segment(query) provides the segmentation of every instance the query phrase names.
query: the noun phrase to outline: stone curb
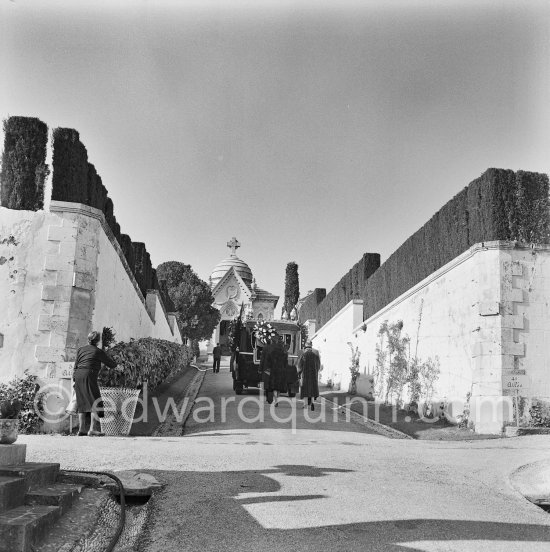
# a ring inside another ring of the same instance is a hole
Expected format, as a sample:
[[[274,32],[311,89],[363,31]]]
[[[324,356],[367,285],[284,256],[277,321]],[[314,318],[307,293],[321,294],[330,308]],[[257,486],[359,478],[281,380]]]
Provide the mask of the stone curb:
[[[170,415],[165,422],[161,423],[151,435],[155,437],[182,436],[185,424],[191,412],[197,395],[202,385],[207,371],[200,370],[192,379],[188,386],[184,396],[178,404],[177,407],[178,412],[185,403],[185,411],[182,417],[178,420],[173,412]]]
[[[511,486],[528,500],[533,503],[540,506],[546,506],[550,505],[550,460],[543,460],[528,464],[520,467],[510,474],[509,478]]]
[[[382,435],[389,438],[396,439],[407,439],[414,440],[414,438],[398,430],[370,419],[342,405],[337,404],[332,401],[321,396],[321,399],[336,406],[347,413],[356,421]]]

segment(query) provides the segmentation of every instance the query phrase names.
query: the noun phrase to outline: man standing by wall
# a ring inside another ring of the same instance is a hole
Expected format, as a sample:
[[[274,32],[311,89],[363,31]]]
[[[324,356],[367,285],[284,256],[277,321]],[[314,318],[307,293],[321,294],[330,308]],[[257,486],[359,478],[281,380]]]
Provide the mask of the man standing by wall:
[[[220,369],[221,353],[221,348],[219,343],[217,343],[212,352],[213,356],[213,371],[214,373],[218,373]]]

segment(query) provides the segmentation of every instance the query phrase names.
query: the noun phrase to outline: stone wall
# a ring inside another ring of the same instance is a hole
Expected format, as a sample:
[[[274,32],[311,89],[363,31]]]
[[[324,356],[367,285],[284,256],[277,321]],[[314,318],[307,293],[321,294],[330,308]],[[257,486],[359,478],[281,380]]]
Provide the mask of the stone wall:
[[[506,386],[506,377],[513,372],[524,371],[530,382],[529,388],[520,392],[526,399],[523,411],[527,412],[531,397],[550,401],[550,301],[550,247],[545,245],[529,247],[507,242],[486,242],[474,246],[397,298],[374,315],[352,327],[350,312],[359,307],[351,303],[314,335],[314,346],[320,350],[328,371],[323,372],[325,378],[340,372],[343,386],[349,381],[349,341],[361,351],[361,372],[375,374],[377,370],[376,346],[380,341],[378,334],[381,323],[403,321],[403,334],[410,336],[410,358],[416,356],[421,360],[438,360],[441,372],[435,384],[434,403],[444,402],[450,417],[463,413],[467,394],[471,393],[471,419],[477,432],[499,433],[504,425],[512,419],[511,395]]]
[[[165,312],[157,290],[152,290],[144,298],[126,260],[101,211],[85,205],[51,200],[50,211],[16,211],[0,207],[0,312],[4,313],[0,321],[0,333],[4,335],[3,345],[0,349],[0,381],[5,381],[28,370],[43,380],[56,380],[62,377],[66,362],[74,360],[76,349],[85,343],[87,334],[92,328],[101,331],[104,326],[113,327],[118,340],[150,336],[181,343],[181,336],[172,316]]]

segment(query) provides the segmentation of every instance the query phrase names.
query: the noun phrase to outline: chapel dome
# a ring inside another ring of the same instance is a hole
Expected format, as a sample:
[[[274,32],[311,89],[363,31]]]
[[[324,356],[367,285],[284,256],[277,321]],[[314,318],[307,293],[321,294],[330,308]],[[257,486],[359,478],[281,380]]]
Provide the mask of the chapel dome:
[[[219,262],[213,270],[210,276],[211,285],[213,289],[232,266],[247,285],[251,285],[253,278],[252,272],[247,264],[235,255],[231,255],[231,256]]]
[[[248,265],[244,261],[237,257],[235,252],[238,247],[240,247],[240,244],[234,236],[227,244],[231,251],[231,255],[217,264],[210,275],[211,288],[213,289],[232,266],[246,284],[250,286],[252,284],[253,278],[252,272]]]

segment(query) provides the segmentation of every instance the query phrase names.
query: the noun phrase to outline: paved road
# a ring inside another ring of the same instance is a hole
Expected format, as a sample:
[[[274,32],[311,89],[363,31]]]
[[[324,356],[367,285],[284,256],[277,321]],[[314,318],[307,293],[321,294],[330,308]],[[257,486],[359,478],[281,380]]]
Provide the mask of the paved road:
[[[316,400],[314,412],[304,406],[304,402],[298,398],[289,398],[286,394],[279,397],[278,404],[268,404],[260,390],[256,388],[247,389],[238,397],[232,389],[232,378],[227,364],[222,362],[220,373],[215,374],[209,371],[196,398],[196,404],[185,425],[184,435],[206,432],[251,429],[278,429],[284,432],[296,433],[305,430],[318,431],[358,432],[376,434],[373,430],[353,422],[330,403]]]
[[[29,460],[60,461],[64,467],[96,469],[142,469],[154,474],[168,486],[154,498],[154,512],[140,550],[147,552],[214,551],[307,551],[311,550],[376,551],[545,551],[550,549],[550,516],[528,502],[510,486],[509,474],[521,465],[550,457],[550,437],[538,436],[471,442],[439,442],[390,439],[363,431],[362,427],[334,421],[307,425],[298,419],[295,432],[291,426],[278,430],[273,419],[262,425],[236,421],[228,412],[229,425],[217,421],[204,423],[188,420],[188,435],[177,438],[95,438],[23,436],[19,439],[29,445]],[[220,392],[230,384],[228,373],[208,374],[199,396]],[[207,406],[199,401],[195,408]]]

